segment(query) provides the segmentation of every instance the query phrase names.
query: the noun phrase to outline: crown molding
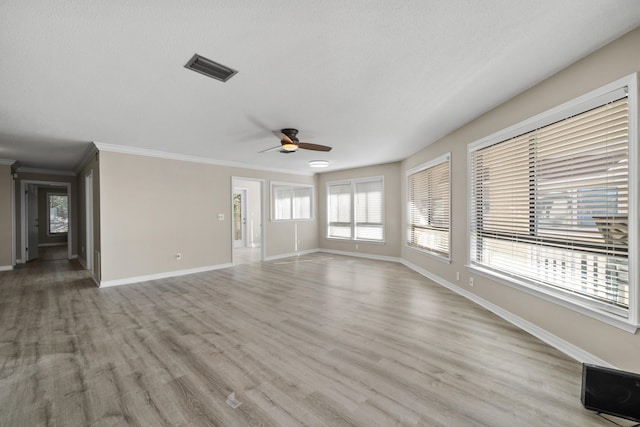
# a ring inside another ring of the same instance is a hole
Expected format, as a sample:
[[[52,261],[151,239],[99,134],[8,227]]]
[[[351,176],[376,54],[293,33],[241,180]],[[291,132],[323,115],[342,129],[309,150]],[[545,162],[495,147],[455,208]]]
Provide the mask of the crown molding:
[[[89,162],[94,155],[98,152],[98,149],[95,142],[92,142],[85,152],[80,161],[76,165],[74,171],[76,175],[81,173],[81,172]]]
[[[23,167],[18,167],[15,172],[22,173],[47,174],[47,175],[70,176],[76,176],[76,173],[72,171],[53,170],[37,168]]]
[[[288,170],[264,167],[247,164],[239,162],[223,161],[214,159],[161,151],[139,148],[103,143],[97,142],[93,142],[99,151],[112,152],[158,158],[183,161],[197,163],[248,169],[282,173],[293,175],[310,176],[314,176],[313,172],[306,173],[294,172]]]

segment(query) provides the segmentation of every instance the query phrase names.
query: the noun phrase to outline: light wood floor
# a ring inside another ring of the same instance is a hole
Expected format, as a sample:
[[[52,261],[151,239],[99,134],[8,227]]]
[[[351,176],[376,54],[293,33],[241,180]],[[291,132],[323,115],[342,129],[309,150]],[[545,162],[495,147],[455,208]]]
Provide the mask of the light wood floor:
[[[22,268],[0,274],[0,426],[218,425],[223,426],[397,426],[602,426],[608,422],[580,406],[580,364],[475,305],[398,264],[322,254],[314,254],[294,259],[241,265],[217,271],[119,287],[98,289],[75,261],[34,262]],[[225,402],[232,391],[241,405],[235,410]]]

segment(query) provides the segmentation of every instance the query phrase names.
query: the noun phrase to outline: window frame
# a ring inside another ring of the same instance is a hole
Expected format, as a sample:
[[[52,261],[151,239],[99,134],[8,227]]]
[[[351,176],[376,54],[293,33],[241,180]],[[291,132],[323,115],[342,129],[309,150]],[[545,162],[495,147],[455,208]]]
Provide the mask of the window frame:
[[[405,181],[406,189],[407,217],[407,231],[405,242],[405,246],[410,249],[436,258],[436,259],[450,263],[451,261],[451,230],[452,226],[451,207],[451,184],[451,153],[449,152],[406,171]],[[448,195],[447,199],[448,203],[448,227],[447,231],[448,249],[446,256],[438,252],[414,245],[410,244],[410,237],[412,224],[410,202],[411,204],[410,189],[409,181],[411,176],[429,169],[442,165],[448,162]]]
[[[326,200],[327,208],[326,229],[325,238],[328,240],[345,241],[362,242],[378,244],[385,243],[386,230],[385,203],[385,187],[384,176],[373,176],[369,177],[359,178],[333,181],[326,182]],[[356,237],[357,220],[356,219],[356,185],[360,183],[375,182],[380,181],[382,186],[381,197],[381,211],[380,209],[382,235],[381,239],[365,239]],[[350,211],[351,216],[350,229],[350,233],[351,237],[341,237],[329,235],[330,225],[330,213],[331,209],[330,198],[330,186],[344,185],[346,184],[350,186],[350,198],[351,202]]]
[[[315,186],[312,184],[305,184],[284,182],[274,181],[270,181],[270,196],[271,202],[270,217],[271,221],[276,222],[307,221],[312,221],[315,217],[314,213],[315,207]],[[310,189],[311,192],[310,197],[310,204],[309,217],[293,218],[294,209],[293,206],[293,191],[297,189]],[[291,191],[290,196],[290,210],[291,218],[276,218],[277,213],[276,204],[276,188],[288,189]]]
[[[633,73],[560,105],[467,145],[467,229],[472,230],[474,212],[472,155],[476,151],[575,115],[584,113],[590,109],[604,104],[613,92],[625,90],[628,97],[629,132],[628,137],[629,168],[628,172],[629,188],[629,218],[638,218],[639,210],[638,170],[640,162],[638,158],[638,73]],[[507,273],[502,274],[493,270],[474,264],[472,260],[472,240],[470,234],[467,243],[467,267],[469,271],[580,313],[634,334],[640,327],[639,311],[640,307],[639,283],[640,275],[638,258],[640,254],[638,221],[630,220],[628,232],[629,308],[623,313],[615,307],[557,289],[549,287],[533,286],[526,281],[515,278]]]
[[[67,193],[48,191],[46,193],[46,202],[47,216],[46,214],[47,222],[47,236],[52,237],[67,236],[69,232],[69,212],[70,208],[69,203],[69,197]],[[51,196],[61,196],[66,197],[67,201],[67,231],[63,232],[51,232]]]

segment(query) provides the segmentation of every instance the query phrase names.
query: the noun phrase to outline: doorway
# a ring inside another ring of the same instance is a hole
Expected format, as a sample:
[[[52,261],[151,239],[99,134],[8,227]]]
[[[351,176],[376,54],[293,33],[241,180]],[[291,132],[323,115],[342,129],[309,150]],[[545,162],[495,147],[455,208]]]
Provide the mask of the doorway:
[[[20,202],[21,246],[18,252],[22,258],[15,263],[25,263],[39,258],[40,247],[67,246],[53,253],[66,253],[66,259],[72,258],[72,249],[71,244],[72,238],[71,193],[70,188],[71,184],[51,181],[22,180],[20,184],[21,194]],[[52,253],[52,250],[47,250],[48,256]]]
[[[264,181],[248,178],[232,177],[232,264],[242,264],[262,261],[264,257],[264,229],[263,225],[264,211]]]
[[[94,235],[93,224],[93,171],[90,171],[85,177],[85,248],[84,255],[86,264],[85,268],[90,271],[91,275],[95,278],[94,259],[94,240],[93,233]]]
[[[242,248],[247,247],[247,221],[246,217],[247,209],[247,189],[235,187],[233,193],[233,248]]]

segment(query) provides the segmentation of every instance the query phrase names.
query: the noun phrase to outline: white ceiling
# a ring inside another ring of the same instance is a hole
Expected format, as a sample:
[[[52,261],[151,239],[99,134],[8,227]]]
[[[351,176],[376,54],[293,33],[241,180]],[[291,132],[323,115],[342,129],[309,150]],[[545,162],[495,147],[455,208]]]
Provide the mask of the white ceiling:
[[[328,159],[332,170],[400,160],[634,28],[640,25],[640,0],[388,0],[382,1],[360,0],[234,0],[230,1],[108,0],[2,0],[0,10],[0,159],[18,160],[25,167],[73,170],[92,141],[132,148],[142,148],[294,172],[309,173],[308,160]],[[334,146],[329,154],[302,150],[291,155],[260,151],[280,144],[270,131],[295,126],[302,141]],[[240,71],[225,84],[183,68],[195,52]]]

